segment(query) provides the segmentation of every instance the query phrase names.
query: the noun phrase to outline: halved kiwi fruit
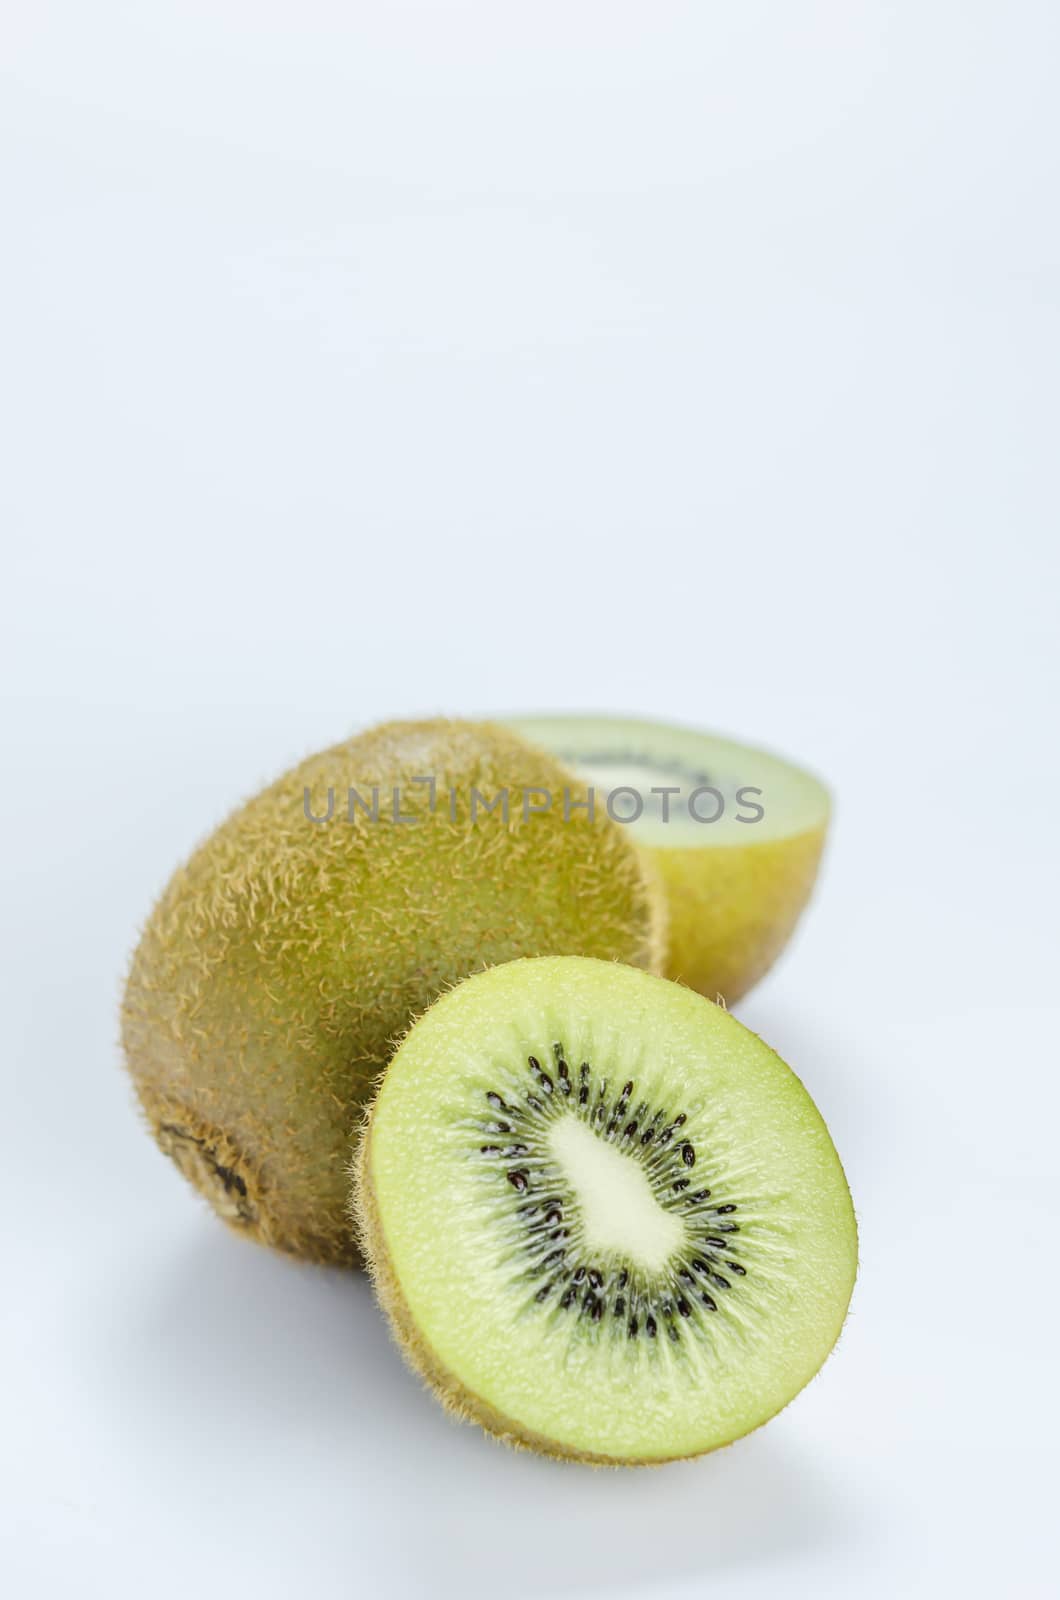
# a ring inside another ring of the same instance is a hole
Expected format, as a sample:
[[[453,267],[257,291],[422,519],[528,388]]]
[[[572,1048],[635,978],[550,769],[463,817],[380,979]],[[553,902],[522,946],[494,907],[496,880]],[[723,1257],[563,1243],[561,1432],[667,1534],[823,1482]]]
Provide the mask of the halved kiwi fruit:
[[[642,847],[663,882],[669,905],[668,975],[711,997],[735,1002],[766,973],[786,944],[813,889],[831,812],[828,792],[814,776],[771,754],[708,734],[651,721],[595,716],[564,715],[509,718],[510,727],[559,757],[593,789],[597,807],[627,825],[630,836]]]
[[[377,1093],[355,1168],[354,1210],[381,1299],[407,1357],[446,1405],[514,1445],[602,1463],[649,1463],[704,1453],[744,1435],[783,1408],[819,1369],[839,1335],[857,1271],[856,1226],[845,1177],[823,1121],[801,1083],[771,1050],[725,1011],[686,988],[616,963],[570,957],[515,961],[470,978],[437,1001],[405,1037]]]
[[[543,793],[559,796],[569,776],[559,763],[499,726],[453,721],[386,724],[307,759],[231,815],[174,876],[149,919],[132,963],[123,1006],[122,1036],[128,1066],[156,1140],[226,1221],[248,1237],[329,1262],[357,1259],[346,1216],[349,1146],[367,1096],[400,1035],[437,994],[475,969],[522,955],[581,953],[654,966],[662,949],[663,903],[631,841],[604,816],[544,807]]]

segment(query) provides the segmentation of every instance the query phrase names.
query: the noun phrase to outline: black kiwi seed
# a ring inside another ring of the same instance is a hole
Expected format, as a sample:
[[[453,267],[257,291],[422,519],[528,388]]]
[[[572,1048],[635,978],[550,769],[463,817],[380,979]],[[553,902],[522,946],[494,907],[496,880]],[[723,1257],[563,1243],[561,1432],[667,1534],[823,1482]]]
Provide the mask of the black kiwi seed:
[[[690,1173],[699,1163],[695,1138],[676,1134],[689,1120],[684,1111],[669,1119],[665,1110],[642,1098],[634,1105],[635,1080],[614,1084],[583,1062],[573,1072],[558,1041],[545,1053],[524,1056],[531,1078],[520,1086],[514,1108],[496,1091],[485,1092],[494,1117],[475,1121],[484,1136],[503,1135],[502,1143],[481,1143],[481,1154],[496,1161],[497,1182],[502,1173],[521,1199],[508,1214],[523,1219],[523,1277],[529,1296],[551,1316],[553,1307],[576,1311],[571,1324],[600,1323],[607,1314],[623,1320],[628,1338],[658,1340],[663,1331],[674,1345],[680,1344],[682,1321],[689,1332],[699,1332],[704,1312],[718,1312],[718,1291],[732,1292],[748,1269],[726,1253],[739,1249],[735,1202],[711,1205],[711,1189],[690,1190]],[[642,1164],[659,1202],[685,1218],[694,1255],[676,1258],[657,1278],[653,1273],[642,1285],[629,1268],[590,1258],[575,1215],[568,1220],[567,1197],[542,1135],[557,1113],[563,1114],[562,1097],[572,1097],[576,1088],[578,1112],[584,1124],[631,1155],[642,1149]]]

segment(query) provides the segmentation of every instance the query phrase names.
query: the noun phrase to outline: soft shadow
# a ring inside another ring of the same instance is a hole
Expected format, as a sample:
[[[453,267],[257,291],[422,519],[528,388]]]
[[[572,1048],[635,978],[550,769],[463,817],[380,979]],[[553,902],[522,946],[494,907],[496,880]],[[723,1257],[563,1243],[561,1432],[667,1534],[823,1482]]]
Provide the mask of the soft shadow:
[[[110,1333],[93,1358],[116,1445],[134,1461],[148,1463],[171,1518],[216,1522],[215,1543],[227,1542],[232,1564],[275,1573],[296,1561],[305,1582],[335,1573],[359,1574],[353,1588],[382,1595],[521,1596],[619,1591],[788,1558],[798,1550],[856,1538],[863,1518],[849,1491],[785,1437],[783,1421],[706,1460],[641,1471],[596,1470],[511,1452],[444,1414],[401,1363],[362,1275],[307,1267],[235,1240],[205,1217],[172,1249],[125,1265],[138,1278],[134,1293],[110,1285]]]
[[[425,1545],[419,1568],[420,1592],[431,1593],[430,1574],[438,1572],[439,1532],[462,1526],[464,1538],[457,1547],[450,1532],[444,1594],[494,1595],[502,1574],[504,1592],[531,1596],[655,1592],[667,1581],[716,1581],[724,1572],[791,1561],[802,1551],[824,1546],[833,1549],[857,1535],[857,1518],[847,1494],[808,1461],[763,1433],[699,1461],[641,1470],[594,1469],[518,1456],[513,1463],[491,1459],[487,1442],[470,1436],[435,1502],[426,1509],[426,1523],[437,1535]]]

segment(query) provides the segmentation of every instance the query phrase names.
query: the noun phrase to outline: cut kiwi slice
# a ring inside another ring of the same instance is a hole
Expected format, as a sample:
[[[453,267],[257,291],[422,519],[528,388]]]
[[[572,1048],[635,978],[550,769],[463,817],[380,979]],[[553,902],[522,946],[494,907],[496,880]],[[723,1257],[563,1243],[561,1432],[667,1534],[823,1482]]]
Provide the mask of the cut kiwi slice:
[[[597,806],[625,825],[661,878],[668,899],[670,922],[667,974],[712,998],[736,1001],[769,969],[786,944],[813,889],[831,812],[828,792],[815,777],[771,754],[702,732],[650,721],[583,715],[509,718],[510,727],[556,756],[592,787]]]
[[[470,978],[436,1001],[406,1036],[378,1091],[355,1167],[354,1209],[379,1295],[406,1355],[446,1404],[511,1443],[559,1456],[630,1465],[693,1456],[731,1442],[776,1414],[817,1372],[839,1335],[853,1286],[857,1254],[856,1227],[846,1180],[826,1128],[803,1086],[776,1054],[728,1013],[684,987],[619,964],[579,957],[516,960]]]

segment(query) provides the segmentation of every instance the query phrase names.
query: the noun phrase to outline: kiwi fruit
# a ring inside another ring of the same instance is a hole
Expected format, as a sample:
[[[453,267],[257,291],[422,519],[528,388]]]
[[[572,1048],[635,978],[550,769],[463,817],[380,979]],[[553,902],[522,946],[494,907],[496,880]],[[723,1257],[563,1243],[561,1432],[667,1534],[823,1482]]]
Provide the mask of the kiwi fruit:
[[[648,856],[663,885],[668,903],[670,934],[665,974],[727,1004],[738,1000],[768,971],[787,943],[813,889],[830,819],[829,793],[814,776],[771,754],[705,733],[652,721],[596,716],[563,715],[514,718],[509,725],[568,764],[592,788],[597,806],[621,822]]]
[[[303,761],[230,816],[175,874],[150,916],[132,961],[123,1003],[122,1039],[128,1067],[156,1141],[229,1224],[249,1237],[318,1261],[357,1262],[347,1216],[349,1151],[367,1096],[401,1033],[441,991],[478,968],[526,955],[582,953],[657,968],[663,946],[663,901],[630,839],[601,815],[561,800],[569,775],[556,761],[498,725],[438,720],[382,725]]]
[[[447,1407],[513,1445],[598,1463],[644,1464],[697,1455],[733,1441],[777,1414],[816,1373],[840,1334],[857,1270],[856,1226],[846,1179],[826,1128],[804,1087],[774,1052],[725,1010],[687,988],[626,966],[576,956],[515,961],[471,977],[436,1001],[403,1040],[374,1099],[354,1167],[352,1207],[380,1299],[406,1357]]]

